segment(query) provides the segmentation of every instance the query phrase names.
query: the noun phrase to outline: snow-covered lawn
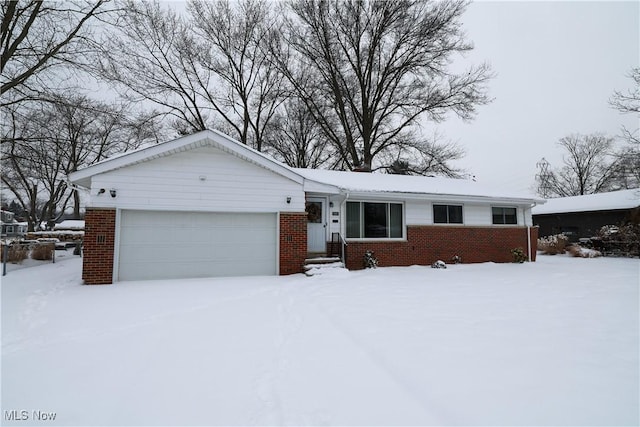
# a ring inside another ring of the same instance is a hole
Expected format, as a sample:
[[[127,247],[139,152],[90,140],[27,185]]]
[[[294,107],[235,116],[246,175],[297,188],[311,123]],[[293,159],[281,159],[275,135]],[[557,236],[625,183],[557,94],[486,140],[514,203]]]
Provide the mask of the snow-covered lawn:
[[[456,265],[444,270],[416,266],[349,272],[340,270],[316,276],[229,278],[118,283],[112,286],[81,286],[79,258],[13,271],[2,280],[2,418],[7,425],[639,425],[639,263],[637,259],[585,258],[539,255],[537,263]],[[56,420],[40,421],[33,418],[44,413]]]

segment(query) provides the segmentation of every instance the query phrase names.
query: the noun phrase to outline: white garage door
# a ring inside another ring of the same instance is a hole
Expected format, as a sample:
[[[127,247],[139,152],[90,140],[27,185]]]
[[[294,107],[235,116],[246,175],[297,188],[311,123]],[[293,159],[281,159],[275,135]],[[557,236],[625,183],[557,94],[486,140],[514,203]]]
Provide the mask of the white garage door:
[[[276,275],[277,227],[277,218],[275,213],[194,213],[176,212],[122,211],[120,222],[120,237],[118,273],[119,280],[135,280],[248,275]]]

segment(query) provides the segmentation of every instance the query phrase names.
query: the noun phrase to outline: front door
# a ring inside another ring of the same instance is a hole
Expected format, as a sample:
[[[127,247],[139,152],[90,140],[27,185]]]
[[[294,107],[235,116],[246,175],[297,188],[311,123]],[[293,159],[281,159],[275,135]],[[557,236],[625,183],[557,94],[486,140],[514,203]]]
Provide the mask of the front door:
[[[320,252],[324,253],[326,250],[326,222],[324,204],[324,200],[319,198],[310,198],[306,200],[307,223],[307,234],[308,252]]]

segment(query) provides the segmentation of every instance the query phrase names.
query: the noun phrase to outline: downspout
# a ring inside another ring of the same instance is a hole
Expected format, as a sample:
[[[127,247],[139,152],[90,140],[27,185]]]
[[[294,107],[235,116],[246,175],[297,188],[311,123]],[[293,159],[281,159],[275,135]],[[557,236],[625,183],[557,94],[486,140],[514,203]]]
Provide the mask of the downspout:
[[[343,229],[346,237],[346,203],[349,198],[349,192],[346,192],[346,195],[344,199],[341,203],[341,231],[340,235],[341,245],[341,259],[342,263],[346,266],[345,248],[346,244],[346,241],[342,234]]]

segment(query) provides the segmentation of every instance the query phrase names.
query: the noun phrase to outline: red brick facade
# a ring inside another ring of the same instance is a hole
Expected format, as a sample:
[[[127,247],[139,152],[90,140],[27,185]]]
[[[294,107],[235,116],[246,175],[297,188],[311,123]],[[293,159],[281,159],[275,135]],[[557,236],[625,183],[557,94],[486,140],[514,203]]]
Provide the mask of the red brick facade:
[[[280,250],[279,256],[280,274],[285,275],[299,273],[303,272],[303,267],[307,252],[307,216],[306,212],[298,213],[280,212],[280,234],[279,238]]]
[[[449,263],[456,254],[466,263],[489,262],[513,262],[511,250],[520,246],[527,253],[527,227],[465,227],[443,226],[408,226],[407,231],[407,241],[349,242],[346,251],[346,266],[350,269],[362,269],[365,250],[372,250],[379,262],[379,266],[429,265],[439,259]],[[115,227],[116,211],[112,209],[88,209],[85,218],[85,231],[83,269],[82,278],[86,284],[112,284],[115,241]],[[279,255],[280,275],[302,273],[307,252],[307,213],[281,212],[280,217]],[[535,261],[538,232],[538,227],[531,227],[532,261]]]
[[[86,284],[111,284],[113,277],[113,270],[115,239],[115,225],[116,213],[115,209],[87,209],[85,217],[85,228],[82,278]]]
[[[407,240],[399,242],[388,241],[366,242],[349,242],[347,248],[346,266],[350,269],[360,269],[364,268],[363,254],[368,250],[373,251],[381,266],[429,265],[438,260],[442,260],[449,263],[455,255],[462,257],[462,262],[467,263],[490,262],[513,262],[513,257],[510,250],[520,247],[527,255],[527,227],[465,227],[443,226],[408,226],[407,231]],[[531,227],[532,261],[535,261],[538,232],[538,227]]]

